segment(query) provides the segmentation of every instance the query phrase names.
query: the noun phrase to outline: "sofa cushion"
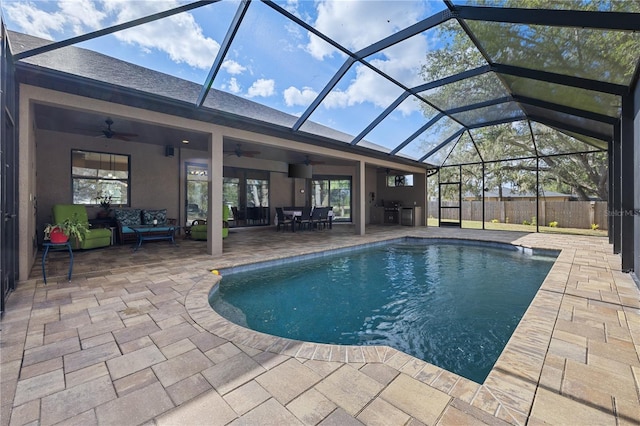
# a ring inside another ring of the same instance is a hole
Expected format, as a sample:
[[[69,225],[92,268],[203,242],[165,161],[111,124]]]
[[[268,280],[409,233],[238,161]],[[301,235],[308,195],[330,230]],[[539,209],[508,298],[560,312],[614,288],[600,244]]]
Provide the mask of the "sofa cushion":
[[[136,226],[141,225],[141,209],[114,209],[115,218],[120,222],[122,226]]]
[[[157,220],[157,225],[164,225],[166,222],[167,209],[157,209],[153,210],[149,209],[142,211],[142,225],[153,225],[153,219]]]

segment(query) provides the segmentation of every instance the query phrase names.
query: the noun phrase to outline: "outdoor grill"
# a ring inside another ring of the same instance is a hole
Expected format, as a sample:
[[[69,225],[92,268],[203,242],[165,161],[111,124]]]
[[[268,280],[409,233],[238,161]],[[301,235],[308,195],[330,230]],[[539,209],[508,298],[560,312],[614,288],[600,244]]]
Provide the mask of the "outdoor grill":
[[[401,204],[399,201],[384,201],[384,223],[399,223],[399,215]]]

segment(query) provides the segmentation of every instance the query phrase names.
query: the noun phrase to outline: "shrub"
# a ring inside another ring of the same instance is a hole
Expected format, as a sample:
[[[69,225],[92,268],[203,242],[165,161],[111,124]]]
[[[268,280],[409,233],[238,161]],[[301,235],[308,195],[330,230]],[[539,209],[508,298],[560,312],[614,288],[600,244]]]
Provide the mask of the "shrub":
[[[591,224],[591,228],[592,230],[596,230],[599,229],[599,225],[597,224]]]
[[[558,227],[558,222],[556,221],[551,221],[553,222],[549,222],[549,226],[552,227]]]
[[[531,225],[535,226],[537,223],[537,218],[534,216],[533,216],[531,221]]]
[[[501,222],[497,219],[493,219],[489,222],[494,223],[498,223]]]
[[[525,220],[521,223],[524,225],[531,225],[531,223],[529,221]]]

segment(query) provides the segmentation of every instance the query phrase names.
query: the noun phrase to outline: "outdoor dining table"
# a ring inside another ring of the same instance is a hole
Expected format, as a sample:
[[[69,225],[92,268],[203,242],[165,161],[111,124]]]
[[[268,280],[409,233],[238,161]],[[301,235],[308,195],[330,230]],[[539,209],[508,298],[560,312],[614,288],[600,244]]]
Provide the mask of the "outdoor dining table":
[[[299,217],[302,216],[302,211],[300,210],[283,210],[283,212],[285,216],[289,216],[293,219],[295,220],[295,217]]]
[[[293,232],[295,232],[295,227],[296,217],[301,217],[302,215],[302,210],[283,210],[283,214],[286,216],[291,217],[293,221],[292,228]],[[328,223],[329,229],[332,229],[332,220],[333,222],[334,213],[332,210],[328,210]]]

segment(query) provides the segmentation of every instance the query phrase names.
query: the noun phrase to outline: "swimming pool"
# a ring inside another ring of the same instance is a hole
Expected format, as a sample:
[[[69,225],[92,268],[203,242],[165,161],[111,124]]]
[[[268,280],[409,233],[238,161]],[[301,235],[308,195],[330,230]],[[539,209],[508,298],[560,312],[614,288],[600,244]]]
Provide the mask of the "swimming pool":
[[[211,294],[210,304],[220,314],[236,324],[273,335],[310,342],[352,345],[387,345],[480,383],[484,381],[551,267],[555,257],[526,254],[510,246],[465,244],[442,241],[412,239],[406,241],[244,272],[229,274],[225,273],[217,291]]]

